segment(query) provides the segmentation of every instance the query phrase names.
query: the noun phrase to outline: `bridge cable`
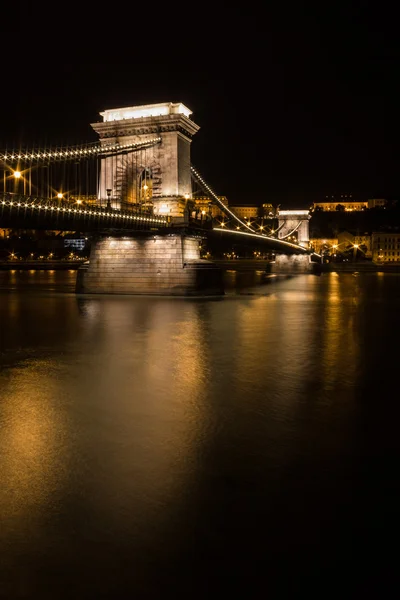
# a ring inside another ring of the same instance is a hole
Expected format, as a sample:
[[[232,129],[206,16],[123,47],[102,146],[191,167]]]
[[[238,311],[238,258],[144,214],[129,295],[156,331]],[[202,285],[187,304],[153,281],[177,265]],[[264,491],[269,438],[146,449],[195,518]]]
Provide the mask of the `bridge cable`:
[[[57,161],[74,160],[78,158],[88,158],[113,156],[127,152],[133,152],[140,151],[145,148],[153,146],[161,142],[161,136],[138,142],[127,144],[100,144],[96,142],[84,145],[69,146],[60,148],[54,151],[45,149],[41,149],[0,151],[0,161],[9,164],[14,161],[25,161],[29,162],[42,160],[47,163],[51,161]]]
[[[233,233],[240,233],[246,235],[250,235],[254,237],[266,239],[272,241],[277,241],[285,245],[300,249],[304,252],[308,250],[298,244],[295,244],[284,240],[286,239],[273,237],[255,232],[247,223],[243,221],[225,205],[210,187],[204,180],[196,168],[191,164],[190,169],[195,179],[202,189],[213,197],[221,208],[238,222],[247,228],[252,233],[232,231],[229,232]],[[216,230],[225,232],[229,231],[221,228],[213,228]],[[297,227],[301,225],[301,220]],[[284,224],[282,224],[281,229]]]
[[[300,220],[293,230],[284,236],[278,239],[285,239],[289,237],[298,230],[302,222],[301,220]]]
[[[248,224],[243,221],[224,204],[203,179],[195,167],[191,164],[191,171],[193,174],[196,181],[202,188],[206,193],[210,194],[213,198],[223,210],[227,214],[228,214],[238,222],[254,233],[254,229],[251,228]]]

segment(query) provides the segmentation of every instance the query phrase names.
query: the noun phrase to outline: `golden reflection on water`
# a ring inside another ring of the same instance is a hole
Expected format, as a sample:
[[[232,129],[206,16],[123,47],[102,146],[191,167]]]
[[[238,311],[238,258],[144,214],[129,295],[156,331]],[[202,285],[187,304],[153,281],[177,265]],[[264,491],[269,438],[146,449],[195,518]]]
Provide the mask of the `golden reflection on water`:
[[[151,515],[151,519],[170,519],[198,471],[198,465],[214,444],[236,443],[238,434],[246,437],[245,449],[252,448],[252,439],[266,440],[283,465],[297,443],[290,427],[301,429],[304,422],[330,423],[331,408],[341,402],[342,391],[351,411],[352,394],[356,386],[362,309],[366,295],[355,276],[333,274],[322,277],[300,276],[263,287],[258,295],[247,295],[210,301],[206,300],[128,297],[85,297],[50,295],[35,298],[21,294],[8,295],[2,311],[2,334],[8,354],[14,337],[32,345],[31,350],[45,356],[18,362],[18,358],[0,374],[0,472],[2,480],[0,508],[10,532],[17,521],[26,523],[32,513],[38,521],[45,510],[51,511],[58,496],[66,495],[71,478],[75,476],[74,490],[89,511],[97,511],[102,520],[119,520],[118,527],[124,528],[139,514]],[[319,427],[315,427],[310,435],[319,436]],[[119,518],[121,511],[127,511],[129,518]]]
[[[39,511],[51,506],[51,496],[59,491],[66,475],[68,452],[66,442],[66,422],[62,409],[56,402],[59,391],[56,377],[48,368],[46,361],[30,361],[15,368],[10,379],[6,371],[1,372],[0,377],[1,394],[0,415],[1,426],[0,433],[1,452],[0,457],[0,469],[3,492],[0,496],[0,511],[2,515],[2,527],[12,527],[15,520],[20,524],[31,517],[35,509]]]
[[[271,321],[274,317],[276,302],[275,298],[258,297],[242,303],[238,304],[235,316],[235,322],[236,336],[235,349],[236,361],[234,375],[237,379],[245,384],[252,386],[257,380],[260,363],[266,365],[268,361],[268,352],[265,351],[268,346],[268,337]]]
[[[140,498],[135,498],[135,506],[157,511],[159,504],[182,494],[186,478],[192,473],[196,455],[195,438],[207,431],[203,403],[207,374],[207,351],[204,341],[204,322],[201,318],[199,305],[177,299],[171,300],[143,299],[95,298],[78,301],[80,312],[90,324],[85,330],[87,338],[81,349],[85,354],[85,371],[96,375],[83,379],[77,355],[75,376],[68,379],[66,392],[68,396],[73,396],[76,379],[80,382],[79,396],[87,399],[87,419],[100,420],[106,453],[101,446],[97,448],[87,439],[80,439],[80,452],[85,455],[88,464],[101,464],[104,477],[87,479],[84,486],[92,486],[88,497],[94,498],[97,506],[102,504],[107,511],[110,503],[118,505],[127,501],[120,494],[120,482],[132,477],[133,489],[141,489]]]
[[[341,281],[340,277],[335,273],[329,273],[328,278],[327,300],[324,311],[323,341],[321,351],[321,370],[323,378],[324,386],[327,391],[333,390],[338,376],[341,377],[342,369],[341,361],[344,355],[347,350],[342,346],[343,338],[347,334],[343,329],[344,323],[347,319],[346,314],[340,301]]]
[[[323,358],[321,364],[326,390],[332,390],[339,380],[345,379],[350,385],[354,385],[357,371],[358,343],[355,338],[355,320],[359,309],[360,295],[358,283],[352,275],[339,276],[331,273],[328,280],[327,300],[324,310]]]

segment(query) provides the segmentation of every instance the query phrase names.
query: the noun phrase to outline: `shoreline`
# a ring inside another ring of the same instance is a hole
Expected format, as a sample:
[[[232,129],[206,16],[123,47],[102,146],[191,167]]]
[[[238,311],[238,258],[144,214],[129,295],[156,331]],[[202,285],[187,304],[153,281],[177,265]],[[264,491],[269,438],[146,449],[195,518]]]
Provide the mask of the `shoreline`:
[[[61,260],[57,261],[10,261],[0,262],[0,271],[21,270],[76,270],[86,261],[70,261]]]
[[[328,263],[320,264],[316,263],[316,273],[340,272],[349,273],[355,272],[366,273],[386,272],[389,273],[400,273],[400,263],[383,264],[379,264],[368,262],[347,262],[345,263]],[[87,261],[75,261],[58,260],[54,261],[8,261],[0,262],[0,271],[23,270],[77,270]],[[230,270],[264,271],[266,274],[271,273],[270,267],[272,263],[262,260],[253,261],[244,259],[227,261],[223,260],[210,260],[220,267],[225,271]]]
[[[366,262],[351,262],[347,263],[325,263],[320,265],[319,272],[324,273],[336,272],[351,273],[357,272],[360,273],[375,273],[379,272],[392,273],[400,273],[400,263],[381,264]]]

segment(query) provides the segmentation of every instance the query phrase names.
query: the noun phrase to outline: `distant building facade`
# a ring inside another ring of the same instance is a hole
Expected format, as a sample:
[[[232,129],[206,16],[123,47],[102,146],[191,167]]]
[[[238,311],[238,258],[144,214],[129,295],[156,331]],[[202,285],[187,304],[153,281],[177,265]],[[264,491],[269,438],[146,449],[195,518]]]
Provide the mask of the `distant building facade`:
[[[260,216],[262,217],[273,218],[275,217],[277,212],[273,205],[270,203],[263,203],[261,207],[261,212]]]
[[[389,262],[400,262],[400,232],[373,232],[371,237],[372,251],[372,260],[376,262],[380,262],[384,263]]]
[[[226,196],[218,196],[218,199],[234,213],[239,218],[243,220],[257,220],[261,222],[264,219],[274,219],[277,215],[277,211],[271,203],[257,204],[230,204]],[[206,196],[200,196],[194,195],[187,200],[193,213],[207,215],[213,218],[224,218],[228,217],[214,197]]]
[[[364,210],[368,208],[368,201],[359,201],[354,199],[353,194],[342,194],[335,196],[326,196],[324,200],[313,203],[313,209],[316,210],[317,209],[325,211],[334,211],[338,210],[353,211],[360,211]]]
[[[366,258],[372,258],[371,241],[371,234],[367,232],[360,234],[357,232],[345,231],[338,232],[338,251],[342,252],[351,248],[357,247],[361,250],[364,250]]]
[[[318,254],[323,255],[327,254],[332,255],[336,254],[338,247],[338,238],[310,238],[310,249]]]
[[[368,199],[368,207],[369,209],[374,208],[382,208],[386,206],[387,204],[387,200],[382,198],[375,198],[371,199]]]
[[[260,215],[260,205],[231,205],[230,208],[235,215],[241,219],[245,219],[256,218]]]
[[[208,196],[194,196],[190,200],[195,211],[205,215],[209,215],[214,218],[217,217],[222,217],[226,214],[222,210],[220,206],[215,199],[213,199]],[[218,196],[218,198],[225,206],[229,206],[228,199],[224,196]]]

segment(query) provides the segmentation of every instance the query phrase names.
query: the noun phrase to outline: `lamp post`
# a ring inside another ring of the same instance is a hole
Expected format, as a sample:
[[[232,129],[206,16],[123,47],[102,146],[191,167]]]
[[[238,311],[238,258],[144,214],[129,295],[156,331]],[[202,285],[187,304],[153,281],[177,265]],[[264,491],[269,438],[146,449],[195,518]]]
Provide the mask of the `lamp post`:
[[[357,251],[358,247],[358,244],[354,244],[353,249],[353,262],[355,262],[356,258]]]

